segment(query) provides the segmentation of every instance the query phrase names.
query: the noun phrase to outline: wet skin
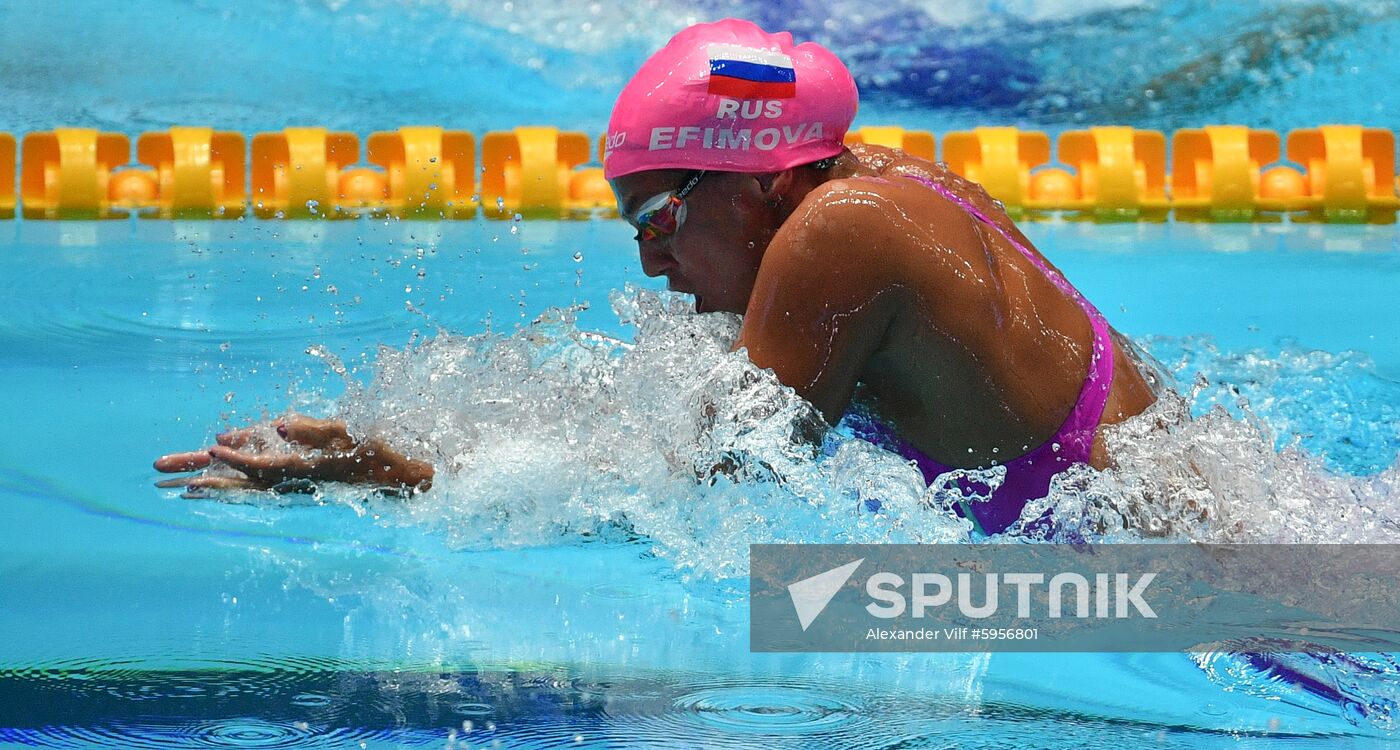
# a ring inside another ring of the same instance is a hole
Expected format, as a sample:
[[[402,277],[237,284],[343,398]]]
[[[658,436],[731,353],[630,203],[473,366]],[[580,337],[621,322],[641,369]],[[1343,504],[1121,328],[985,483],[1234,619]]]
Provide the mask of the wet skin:
[[[676,234],[638,242],[643,272],[666,278],[671,289],[696,295],[698,312],[725,311],[744,315],[738,342],[757,366],[771,369],[834,424],[857,396],[930,458],[955,468],[1005,463],[1045,442],[1060,428],[1077,400],[1088,371],[1093,333],[1083,309],[1061,292],[1005,238],[932,189],[900,174],[920,174],[973,204],[1026,247],[1031,245],[981,187],[956,176],[942,166],[879,147],[858,147],[825,172],[803,167],[772,175],[709,173],[687,199],[687,218]],[[1134,358],[1115,340],[1114,379],[1100,425],[1114,424],[1143,411],[1155,399]],[[612,183],[627,216],[653,195],[677,188],[692,172],[660,170],[625,176]],[[1090,462],[1100,469],[1110,462],[1099,435]]]

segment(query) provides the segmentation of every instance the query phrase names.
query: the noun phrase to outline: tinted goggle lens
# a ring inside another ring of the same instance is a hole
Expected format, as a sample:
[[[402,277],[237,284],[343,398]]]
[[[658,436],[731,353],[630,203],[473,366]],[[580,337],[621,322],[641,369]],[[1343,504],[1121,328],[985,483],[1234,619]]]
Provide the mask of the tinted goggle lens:
[[[674,191],[655,196],[645,203],[638,211],[635,222],[641,239],[650,240],[660,236],[674,234],[684,220],[686,211],[685,203]]]

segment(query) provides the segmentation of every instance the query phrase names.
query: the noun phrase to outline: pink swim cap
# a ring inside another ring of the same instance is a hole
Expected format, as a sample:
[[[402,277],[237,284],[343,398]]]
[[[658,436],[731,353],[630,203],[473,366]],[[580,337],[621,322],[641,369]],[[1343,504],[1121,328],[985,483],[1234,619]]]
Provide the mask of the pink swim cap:
[[[771,34],[745,20],[728,19],[691,26],[676,34],[665,47],[650,57],[623,89],[613,110],[605,143],[605,176],[609,180],[639,171],[673,168],[761,173],[778,171],[840,154],[844,137],[855,115],[858,99],[855,83],[846,67],[832,52],[813,42],[794,45],[790,32]]]

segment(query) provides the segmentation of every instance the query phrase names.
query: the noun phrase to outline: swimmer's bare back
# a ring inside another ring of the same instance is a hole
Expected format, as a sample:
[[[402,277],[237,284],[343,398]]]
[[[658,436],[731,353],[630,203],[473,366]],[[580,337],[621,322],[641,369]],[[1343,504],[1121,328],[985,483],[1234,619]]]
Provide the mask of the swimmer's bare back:
[[[771,368],[834,423],[857,394],[878,415],[895,424],[901,436],[933,459],[955,468],[1009,461],[1046,441],[1064,424],[1086,381],[1094,336],[1085,311],[1007,240],[1009,236],[1041,256],[981,187],[950,172],[946,167],[880,147],[855,147],[842,176],[823,183],[808,193],[767,246],[738,340],[758,366]],[[1114,424],[1144,411],[1155,399],[1135,360],[1114,341],[1114,377],[1100,425]],[[928,179],[975,208],[996,226],[990,227],[944,195],[907,175]],[[1101,469],[1109,462],[1099,434],[1090,463]]]

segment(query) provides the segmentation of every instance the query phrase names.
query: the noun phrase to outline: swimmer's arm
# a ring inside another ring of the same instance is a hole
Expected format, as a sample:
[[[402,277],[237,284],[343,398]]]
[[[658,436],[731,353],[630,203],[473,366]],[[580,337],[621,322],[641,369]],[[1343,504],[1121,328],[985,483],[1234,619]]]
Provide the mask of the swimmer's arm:
[[[828,183],[808,196],[770,244],[766,251],[735,348],[744,347],[757,367],[771,368],[779,379],[816,407],[828,424],[836,424],[849,406],[863,370],[880,347],[897,312],[906,304],[904,288],[897,283],[887,259],[878,257],[884,228],[877,224],[878,212],[846,197],[841,185]]]
[[[217,436],[217,444],[205,450],[170,454],[156,460],[154,466],[159,472],[172,473],[197,471],[214,467],[225,471],[160,481],[157,486],[169,487],[184,486],[191,492],[244,489],[257,490],[302,491],[315,482],[331,481],[365,485],[392,491],[426,491],[431,486],[435,468],[429,463],[409,458],[378,438],[358,440],[351,436],[344,421],[318,419],[294,414],[279,420],[274,433],[292,447],[291,451],[267,449],[271,428],[252,427],[227,432]]]

